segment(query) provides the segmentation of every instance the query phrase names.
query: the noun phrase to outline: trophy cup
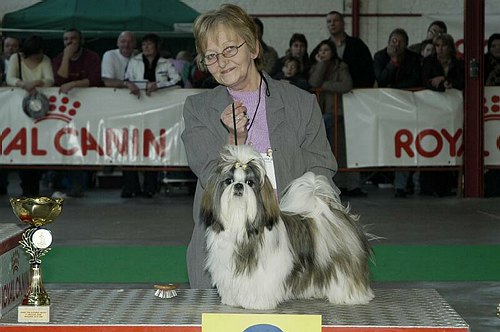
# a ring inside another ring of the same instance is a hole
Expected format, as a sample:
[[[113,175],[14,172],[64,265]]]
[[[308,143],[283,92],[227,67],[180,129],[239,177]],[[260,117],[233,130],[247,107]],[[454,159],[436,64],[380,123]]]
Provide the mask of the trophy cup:
[[[62,208],[63,199],[52,199],[47,197],[29,198],[22,198],[11,198],[10,203],[15,214],[21,222],[29,224],[31,226],[25,230],[19,243],[24,249],[29,258],[30,268],[30,276],[29,287],[22,301],[22,305],[18,307],[18,322],[50,322],[50,299],[44,288],[42,280],[41,259],[51,248],[52,238],[51,232],[43,227],[57,218],[61,212]]]

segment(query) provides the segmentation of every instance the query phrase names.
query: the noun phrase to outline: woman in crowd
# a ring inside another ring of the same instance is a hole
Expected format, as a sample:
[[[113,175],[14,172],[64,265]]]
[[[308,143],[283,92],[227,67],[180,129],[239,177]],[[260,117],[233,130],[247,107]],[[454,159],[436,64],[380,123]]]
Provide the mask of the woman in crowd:
[[[452,36],[448,34],[441,34],[434,38],[435,54],[427,57],[423,62],[422,73],[422,82],[426,88],[437,91],[444,91],[448,89],[454,88],[459,90],[463,90],[465,77],[464,76],[464,63],[462,59],[457,58],[455,44]]]
[[[54,79],[50,57],[44,54],[44,42],[42,37],[35,35],[25,40],[21,48],[21,52],[12,55],[10,61],[6,81],[9,86],[21,87],[31,94],[37,93],[36,87],[51,87],[54,83]]]
[[[279,59],[271,75],[280,75],[280,72],[285,64],[285,60],[291,57],[296,58],[300,63],[301,72],[298,74],[307,80],[309,76],[310,64],[309,56],[307,50],[308,44],[305,35],[298,33],[294,33],[290,39],[289,44],[289,49],[285,51],[285,56]]]
[[[489,37],[487,45],[487,53],[485,54],[484,63],[485,68],[484,73],[485,86],[500,86],[500,33],[494,33]],[[485,196],[488,197],[500,196],[500,170],[496,169],[489,169],[484,176],[484,186]]]
[[[212,90],[186,98],[184,109],[185,130],[182,135],[190,167],[197,176],[198,180],[194,201],[193,214],[195,222],[192,238],[188,247],[187,258],[189,280],[192,288],[211,288],[210,276],[204,271],[205,257],[205,227],[199,219],[200,198],[209,178],[215,167],[223,146],[234,143],[251,145],[262,154],[267,154],[272,150],[272,161],[276,180],[275,187],[278,197],[282,195],[284,188],[292,181],[308,171],[323,175],[331,180],[336,170],[336,162],[327,140],[319,106],[314,95],[285,82],[273,80],[263,69],[262,51],[255,25],[251,17],[237,5],[226,4],[215,10],[199,16],[194,23],[194,34],[196,39],[197,61],[200,67],[208,70],[220,85]]]
[[[318,89],[319,97],[319,103],[323,114],[328,140],[332,143],[336,143],[338,147],[338,159],[340,167],[347,167],[346,156],[345,128],[344,126],[342,100],[341,95],[352,90],[353,85],[347,64],[337,56],[336,47],[333,41],[328,39],[321,42],[318,47],[318,51],[311,61],[311,66],[309,76],[309,83],[312,88]],[[335,182],[345,196],[362,196],[366,194],[360,189],[361,181],[359,172],[347,172],[343,173],[338,173],[335,178]],[[334,122],[333,109],[337,100],[339,113],[337,119],[338,127],[338,136],[334,136]],[[335,137],[338,137],[339,141],[335,142]]]
[[[173,86],[181,82],[181,78],[174,66],[169,60],[160,56],[160,37],[155,34],[146,34],[142,39],[142,52],[131,58],[126,71],[125,78],[125,83],[131,94],[141,97],[141,90],[145,90],[148,97],[153,92],[159,89]],[[158,184],[158,171],[145,171],[142,189],[139,180],[139,175],[138,171],[123,171],[123,184],[121,198],[131,198],[142,195],[147,198],[152,198],[157,190]]]
[[[20,52],[12,55],[10,59],[6,81],[9,86],[19,87],[25,90],[31,95],[36,94],[38,87],[49,87],[54,84],[54,80],[51,62],[48,56],[44,54],[44,42],[42,37],[36,35],[26,39],[23,43]],[[41,171],[34,169],[24,169],[19,171],[20,180],[21,180],[22,195],[26,197],[34,197],[39,196],[40,187]]]
[[[457,58],[455,44],[451,35],[444,33],[434,38],[435,54],[431,55],[424,59],[422,70],[422,81],[425,87],[432,90],[444,92],[448,89],[454,89],[463,90],[465,82],[464,64],[463,60]],[[427,171],[420,173],[420,193],[424,195],[447,196],[452,195],[452,188],[457,186],[457,176],[456,172],[446,171]]]

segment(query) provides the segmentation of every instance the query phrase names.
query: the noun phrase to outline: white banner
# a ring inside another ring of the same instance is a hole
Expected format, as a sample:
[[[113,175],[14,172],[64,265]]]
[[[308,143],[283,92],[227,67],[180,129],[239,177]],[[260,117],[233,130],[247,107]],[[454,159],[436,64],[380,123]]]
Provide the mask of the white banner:
[[[349,168],[389,166],[453,166],[461,164],[463,151],[462,144],[463,103],[462,92],[457,90],[451,90],[441,93],[425,90],[414,92],[392,89],[358,89],[343,95],[344,112],[346,131],[347,163]]]
[[[486,166],[500,166],[500,87],[484,87],[484,102],[485,102],[483,111],[484,113],[484,162]]]
[[[99,88],[72,89],[69,94],[58,94],[58,88],[40,89],[50,100],[50,112],[43,118],[34,120],[25,115],[22,109],[22,101],[26,94],[24,90],[16,88],[0,88],[0,164],[23,164],[46,165],[62,164],[69,165],[104,165],[165,166],[187,166],[186,154],[180,136],[184,128],[182,113],[186,97],[204,91],[199,89],[170,89],[158,90],[149,97],[143,94],[140,99],[132,95],[125,89]]]

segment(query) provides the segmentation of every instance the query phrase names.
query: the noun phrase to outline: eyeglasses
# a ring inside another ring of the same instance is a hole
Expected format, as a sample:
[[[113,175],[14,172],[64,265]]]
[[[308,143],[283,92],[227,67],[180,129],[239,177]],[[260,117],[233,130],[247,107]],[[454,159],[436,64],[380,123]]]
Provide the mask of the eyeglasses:
[[[243,43],[238,46],[230,46],[224,49],[222,52],[218,53],[212,53],[208,54],[203,57],[203,63],[207,66],[212,65],[218,61],[219,54],[220,55],[222,55],[226,58],[230,58],[235,56],[238,52],[239,48],[243,46],[246,42],[244,41]]]

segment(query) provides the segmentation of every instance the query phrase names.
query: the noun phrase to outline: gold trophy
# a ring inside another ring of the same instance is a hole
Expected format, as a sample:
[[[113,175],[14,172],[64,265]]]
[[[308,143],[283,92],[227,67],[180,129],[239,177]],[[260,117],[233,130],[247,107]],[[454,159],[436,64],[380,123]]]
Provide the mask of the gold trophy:
[[[43,227],[52,222],[58,217],[62,210],[63,199],[52,199],[47,197],[29,198],[22,198],[11,198],[10,203],[15,214],[21,222],[29,224],[31,226],[24,231],[20,244],[24,249],[30,260],[30,278],[29,287],[22,301],[22,305],[18,307],[18,322],[50,322],[50,299],[44,288],[42,280],[41,259],[51,248],[52,238],[51,232]]]

